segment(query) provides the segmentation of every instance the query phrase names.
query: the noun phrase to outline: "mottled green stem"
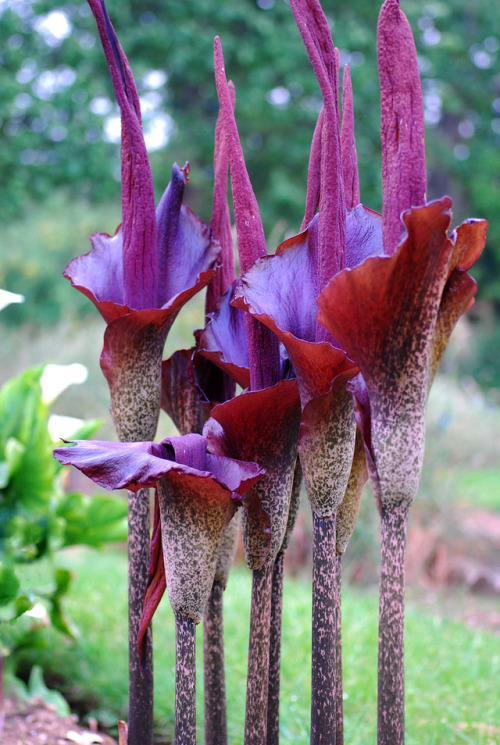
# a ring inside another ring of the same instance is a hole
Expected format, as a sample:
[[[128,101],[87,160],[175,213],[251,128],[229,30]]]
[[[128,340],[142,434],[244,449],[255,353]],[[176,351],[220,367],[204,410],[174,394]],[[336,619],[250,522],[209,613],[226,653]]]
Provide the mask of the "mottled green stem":
[[[129,492],[128,501],[128,594],[129,616],[129,694],[128,739],[129,745],[153,745],[153,678],[152,631],[150,626],[147,632],[144,657],[144,666],[147,674],[146,678],[142,676],[138,658],[137,641],[150,558],[149,534],[150,530],[150,513],[149,490],[143,489],[136,493]],[[138,541],[138,536],[144,537]]]
[[[344,741],[343,710],[343,685],[342,662],[342,644],[341,621],[341,591],[342,583],[341,579],[342,573],[342,554],[337,552],[335,564],[336,574],[335,584],[336,596],[336,625],[336,691],[336,745],[343,745]]]
[[[282,612],[283,588],[284,554],[281,550],[274,562],[272,582],[270,640],[269,677],[267,723],[267,745],[279,745],[279,716],[281,648]]]
[[[312,669],[311,692],[311,745],[336,745],[336,609],[335,605],[336,595],[336,513],[327,517],[320,517],[313,511],[313,569],[312,624]]]
[[[271,600],[273,569],[273,564],[267,563],[262,568],[253,572],[250,626],[245,725],[245,734],[244,741],[245,745],[266,745],[267,731],[267,716],[269,681],[269,657],[270,653],[269,642],[271,615]]]
[[[382,507],[381,560],[379,624],[378,679],[378,745],[403,745],[405,740],[404,681],[404,600],[405,578],[404,568],[405,556],[405,544],[408,504]]]
[[[205,610],[203,623],[204,659],[204,706],[205,728],[205,745],[227,745],[227,726],[225,680],[224,654],[223,615],[223,583],[216,581],[213,585],[211,593]]]
[[[196,663],[195,654],[196,622],[190,617],[178,612],[175,614],[176,640],[176,665],[175,688],[175,720],[174,745],[196,745]]]

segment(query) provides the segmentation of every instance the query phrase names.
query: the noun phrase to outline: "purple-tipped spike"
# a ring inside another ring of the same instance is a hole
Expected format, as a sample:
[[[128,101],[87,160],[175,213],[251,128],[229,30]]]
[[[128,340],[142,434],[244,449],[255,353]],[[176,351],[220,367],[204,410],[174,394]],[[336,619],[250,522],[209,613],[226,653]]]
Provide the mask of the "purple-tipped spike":
[[[323,123],[321,135],[321,164],[319,238],[320,247],[319,256],[319,291],[323,289],[334,274],[341,270],[345,265],[345,206],[342,177],[340,138],[340,127],[338,105],[338,62],[327,21],[318,0],[291,0],[291,7],[308,53],[321,89],[323,100]],[[323,331],[319,328],[319,339],[323,336]]]
[[[312,138],[308,169],[307,190],[305,212],[300,231],[303,232],[313,218],[319,206],[320,198],[321,166],[322,133],[324,117],[324,108],[322,107],[320,111]]]
[[[354,122],[353,95],[349,65],[345,65],[343,72],[342,99],[341,147],[342,168],[343,176],[345,200],[347,210],[353,209],[356,205],[360,203],[360,196],[358,166],[355,140],[354,133]]]
[[[123,249],[123,273],[126,304],[135,310],[156,306],[157,286],[157,269],[155,207],[152,177],[142,130],[139,99],[128,61],[118,40],[102,0],[87,0],[94,16],[108,64],[115,93],[121,112],[122,131],[121,146],[122,214]]]
[[[221,245],[220,267],[213,281],[208,285],[207,290],[205,310],[207,315],[215,310],[216,304],[236,278],[235,271],[234,254],[230,215],[227,200],[228,152],[222,116],[219,112],[215,132],[214,159],[214,182],[212,212],[210,227],[215,238]],[[235,104],[235,89],[233,84],[229,83],[228,87],[233,112]]]
[[[258,206],[249,178],[235,120],[230,91],[225,74],[224,61],[220,40],[217,36],[214,41],[214,59],[216,83],[229,157],[234,210],[238,239],[238,247],[240,262],[240,271],[243,276],[258,258],[267,255],[265,237]],[[251,389],[256,390],[275,384],[280,378],[280,369],[279,348],[277,338],[267,329],[248,316],[245,320],[248,343]]]
[[[384,249],[386,255],[392,255],[399,243],[403,230],[403,226],[400,217],[404,210],[424,205],[426,198],[426,185],[423,98],[416,51],[412,32],[406,17],[400,8],[399,0],[386,0],[380,12],[377,33],[377,50],[381,95],[381,126],[383,205],[383,227]]]

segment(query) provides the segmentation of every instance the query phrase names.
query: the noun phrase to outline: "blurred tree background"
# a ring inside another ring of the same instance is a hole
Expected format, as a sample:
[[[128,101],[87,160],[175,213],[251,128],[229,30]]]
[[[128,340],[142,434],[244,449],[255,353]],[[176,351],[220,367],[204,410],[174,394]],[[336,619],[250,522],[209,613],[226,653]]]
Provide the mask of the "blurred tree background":
[[[2,217],[0,287],[25,294],[29,303],[4,311],[2,322],[10,324],[33,319],[35,304],[37,322],[51,324],[72,313],[92,312],[91,305],[59,277],[67,260],[87,250],[87,235],[96,230],[113,232],[119,220],[119,121],[105,60],[87,3],[52,0],[0,0],[0,204]],[[213,76],[212,38],[218,33],[223,43],[227,75],[236,83],[237,118],[249,170],[272,251],[284,236],[299,229],[304,204],[309,145],[322,98],[287,0],[108,0],[107,7],[134,73],[141,98],[145,131],[158,197],[168,182],[172,162],[189,160],[192,170],[187,202],[204,221],[210,220],[214,128],[218,107]],[[494,321],[500,311],[500,40],[500,6],[485,0],[401,1],[412,25],[420,60],[426,115],[429,198],[453,195],[455,225],[469,216],[485,217],[491,222],[487,249],[473,272],[480,287],[475,318],[480,320],[468,369],[485,385],[500,385],[497,356],[500,340]],[[378,81],[376,59],[376,26],[380,3],[364,0],[341,3],[323,1],[342,63],[349,62],[352,71],[362,202],[375,209],[381,208]]]

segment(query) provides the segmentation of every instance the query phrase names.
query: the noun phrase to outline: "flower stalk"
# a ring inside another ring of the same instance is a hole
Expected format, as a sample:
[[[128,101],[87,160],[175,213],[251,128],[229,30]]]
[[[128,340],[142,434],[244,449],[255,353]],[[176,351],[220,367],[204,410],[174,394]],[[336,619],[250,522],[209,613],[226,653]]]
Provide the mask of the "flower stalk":
[[[404,644],[405,538],[409,505],[403,503],[394,508],[383,507],[381,517],[382,536],[381,543],[379,630],[378,675],[378,710],[377,741],[378,745],[403,745],[405,740],[404,671]]]
[[[196,624],[194,619],[180,612],[175,612],[176,654],[175,699],[175,726],[174,745],[196,745],[196,660],[195,656]]]

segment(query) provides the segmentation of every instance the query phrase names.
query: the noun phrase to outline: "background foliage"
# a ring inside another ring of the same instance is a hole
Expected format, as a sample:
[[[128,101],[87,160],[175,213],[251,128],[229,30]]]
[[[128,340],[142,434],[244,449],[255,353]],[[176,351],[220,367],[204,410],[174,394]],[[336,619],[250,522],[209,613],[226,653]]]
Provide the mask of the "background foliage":
[[[44,367],[30,368],[7,382],[0,390],[0,658],[21,644],[28,645],[32,627],[25,617],[19,628],[5,623],[30,612],[40,619],[39,607],[57,630],[72,634],[63,614],[61,602],[72,580],[69,569],[56,565],[54,559],[56,551],[69,546],[86,545],[97,547],[109,542],[126,540],[126,502],[107,495],[96,495],[91,498],[73,490],[65,488],[65,477],[69,471],[54,460],[52,453],[55,443],[49,431],[49,406],[43,395],[42,379]],[[93,434],[101,424],[94,420],[83,424],[74,433],[75,437],[85,438]]]
[[[212,44],[215,33],[222,37],[228,75],[236,82],[237,116],[250,173],[273,250],[285,231],[298,229],[303,207],[309,143],[320,103],[319,89],[286,0],[234,0],[222,3],[212,0],[147,0],[109,0],[108,8],[135,75],[142,100],[146,135],[152,148],[164,144],[151,154],[158,192],[166,186],[172,161],[190,161],[192,168],[189,202],[205,221],[210,217],[214,123],[218,108],[213,77]],[[95,202],[111,199],[118,205],[119,152],[115,143],[117,110],[93,19],[85,3],[48,0],[0,0],[0,169],[2,173],[1,205],[3,221],[26,212],[56,189],[63,188],[70,196]],[[489,245],[476,271],[482,298],[500,302],[500,217],[496,208],[500,195],[500,68],[498,63],[500,6],[485,0],[407,1],[401,3],[412,24],[420,57],[426,112],[430,198],[453,194],[456,223],[472,214],[490,219]],[[341,4],[323,0],[343,62],[351,63],[363,202],[376,209],[380,208],[378,77],[376,69],[376,26],[379,3],[357,0]],[[29,281],[12,262],[13,245],[1,239],[6,254],[0,270],[0,286]],[[114,226],[100,226],[97,219],[92,229],[114,230]]]

